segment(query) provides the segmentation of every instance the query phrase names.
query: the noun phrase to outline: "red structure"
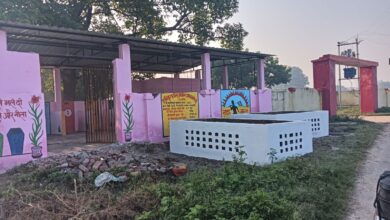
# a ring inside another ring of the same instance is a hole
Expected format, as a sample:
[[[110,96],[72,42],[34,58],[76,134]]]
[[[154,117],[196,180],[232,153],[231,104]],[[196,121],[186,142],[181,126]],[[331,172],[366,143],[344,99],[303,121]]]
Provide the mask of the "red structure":
[[[337,100],[335,76],[335,65],[338,64],[360,68],[360,107],[362,113],[369,113],[374,112],[378,107],[378,99],[377,76],[377,69],[378,63],[376,62],[341,56],[331,55],[325,55],[317,59],[312,61],[313,67],[314,88],[315,88],[322,93],[322,107],[324,110],[328,110],[331,116],[336,115],[337,107]]]

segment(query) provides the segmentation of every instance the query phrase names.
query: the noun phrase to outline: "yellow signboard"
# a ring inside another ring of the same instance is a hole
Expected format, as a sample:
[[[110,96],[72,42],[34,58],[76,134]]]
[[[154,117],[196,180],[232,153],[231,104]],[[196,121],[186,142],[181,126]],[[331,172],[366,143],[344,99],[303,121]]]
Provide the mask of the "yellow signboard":
[[[163,136],[165,137],[170,136],[170,121],[173,120],[191,119],[195,119],[199,118],[198,93],[194,92],[186,92],[184,93],[163,93],[161,96],[162,109],[163,123]]]

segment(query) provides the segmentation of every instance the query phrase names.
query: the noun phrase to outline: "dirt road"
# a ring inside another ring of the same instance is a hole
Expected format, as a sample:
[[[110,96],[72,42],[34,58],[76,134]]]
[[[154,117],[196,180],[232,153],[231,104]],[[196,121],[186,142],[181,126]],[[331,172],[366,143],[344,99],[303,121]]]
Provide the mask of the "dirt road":
[[[349,208],[349,213],[346,219],[349,220],[369,220],[373,219],[375,208],[374,210],[373,204],[378,177],[386,170],[390,170],[390,124],[386,124],[383,131],[378,137],[373,146],[368,153],[367,157],[365,161],[362,165],[356,181],[354,191],[350,201]],[[390,117],[385,121],[380,120],[375,122],[386,122]]]

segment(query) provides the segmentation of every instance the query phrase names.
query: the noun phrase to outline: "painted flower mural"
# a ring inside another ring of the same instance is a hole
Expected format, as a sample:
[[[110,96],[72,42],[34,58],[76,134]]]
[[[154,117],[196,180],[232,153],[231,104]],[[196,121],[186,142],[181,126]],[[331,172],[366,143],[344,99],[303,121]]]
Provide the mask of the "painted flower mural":
[[[131,96],[127,94],[126,94],[122,103],[123,107],[123,111],[125,118],[124,122],[125,124],[125,130],[124,128],[125,136],[125,141],[129,142],[132,138],[132,132],[134,124],[133,117],[133,105],[131,102]]]
[[[40,142],[43,135],[42,122],[43,124],[42,117],[43,111],[40,107],[40,98],[41,97],[33,95],[29,104],[29,113],[32,117],[33,122],[32,127],[32,131],[29,135],[30,140],[33,146],[31,147],[32,157],[34,158],[38,158],[42,156],[42,149],[41,142]]]

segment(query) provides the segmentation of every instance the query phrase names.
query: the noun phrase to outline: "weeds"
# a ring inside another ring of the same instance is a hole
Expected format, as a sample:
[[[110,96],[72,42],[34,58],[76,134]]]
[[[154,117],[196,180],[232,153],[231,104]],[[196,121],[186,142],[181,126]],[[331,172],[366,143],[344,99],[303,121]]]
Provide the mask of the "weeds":
[[[191,172],[183,178],[178,178],[167,175],[147,174],[129,178],[126,183],[110,183],[97,190],[92,184],[94,175],[82,182],[75,181],[75,176],[56,169],[39,170],[29,169],[11,173],[16,177],[10,187],[0,193],[6,219],[137,219],[141,220],[154,219],[229,219],[296,220],[300,219],[333,220],[343,219],[345,212],[349,194],[352,188],[358,165],[364,158],[365,154],[382,126],[357,120],[353,123],[340,123],[338,130],[343,133],[348,132],[353,136],[333,136],[316,140],[314,153],[303,157],[293,158],[267,166],[260,167],[243,163],[246,155],[241,149],[238,156],[234,161],[217,168],[210,166]],[[116,174],[127,172],[124,168],[111,170]],[[346,118],[337,118],[336,121],[346,121]]]

